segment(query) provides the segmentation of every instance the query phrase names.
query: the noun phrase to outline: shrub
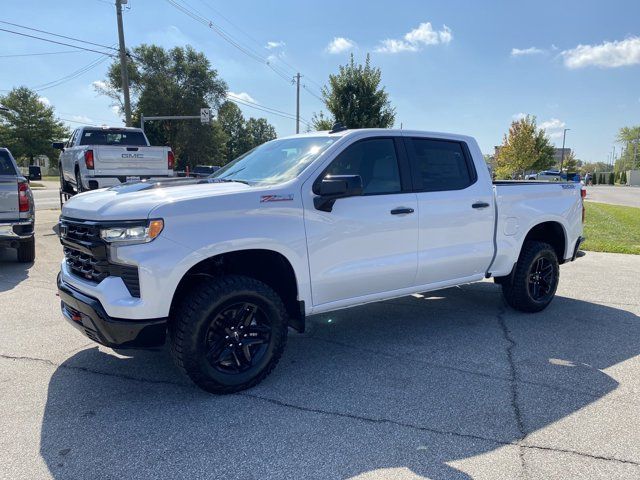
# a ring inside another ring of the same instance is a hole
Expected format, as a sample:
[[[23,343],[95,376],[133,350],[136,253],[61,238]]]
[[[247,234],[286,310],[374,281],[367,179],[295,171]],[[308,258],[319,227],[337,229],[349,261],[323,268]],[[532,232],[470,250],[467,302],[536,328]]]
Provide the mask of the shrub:
[[[608,184],[610,185],[614,185],[615,183],[615,176],[613,172],[610,172],[608,175]]]
[[[620,183],[624,185],[628,184],[627,183],[627,176],[626,171],[622,171],[621,174]]]

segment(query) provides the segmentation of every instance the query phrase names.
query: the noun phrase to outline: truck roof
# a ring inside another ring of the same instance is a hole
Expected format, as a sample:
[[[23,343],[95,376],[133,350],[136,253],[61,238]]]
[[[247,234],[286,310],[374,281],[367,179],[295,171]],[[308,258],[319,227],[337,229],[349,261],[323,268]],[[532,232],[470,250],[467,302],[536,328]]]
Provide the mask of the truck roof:
[[[365,133],[367,134],[390,135],[412,135],[463,141],[473,140],[473,137],[454,133],[438,132],[416,130],[398,129],[372,128],[364,128],[362,129],[348,129],[332,133],[329,131],[317,131],[283,137],[280,138],[311,137],[320,137],[324,136],[331,137],[344,137],[353,136]]]

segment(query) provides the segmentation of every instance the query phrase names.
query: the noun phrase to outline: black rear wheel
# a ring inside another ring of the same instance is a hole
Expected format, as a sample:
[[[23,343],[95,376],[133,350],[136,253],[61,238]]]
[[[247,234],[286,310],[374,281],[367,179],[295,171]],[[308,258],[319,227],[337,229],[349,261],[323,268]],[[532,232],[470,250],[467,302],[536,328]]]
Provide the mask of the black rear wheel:
[[[192,381],[204,390],[214,393],[232,393],[252,387],[264,379],[275,367],[286,345],[288,322],[286,310],[280,298],[268,285],[249,277],[231,275],[218,277],[195,286],[172,311],[170,330],[171,350],[176,364]]]
[[[517,263],[511,276],[502,278],[500,282],[505,300],[512,308],[526,312],[537,312],[543,310],[554,299],[559,280],[559,265],[555,250],[547,243],[536,241],[527,241],[524,245]]]
[[[17,252],[17,256],[18,262],[23,263],[32,263],[35,259],[35,238],[31,237],[30,239],[21,241],[18,247]]]

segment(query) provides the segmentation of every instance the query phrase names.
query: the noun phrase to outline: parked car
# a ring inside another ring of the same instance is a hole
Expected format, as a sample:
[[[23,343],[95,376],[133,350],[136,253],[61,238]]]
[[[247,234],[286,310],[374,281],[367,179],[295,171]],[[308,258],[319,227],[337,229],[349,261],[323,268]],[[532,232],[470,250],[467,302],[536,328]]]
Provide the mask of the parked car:
[[[35,258],[35,249],[34,228],[35,216],[33,196],[27,180],[21,175],[16,163],[9,150],[5,148],[0,148],[0,247],[16,248],[18,261],[24,263],[33,262]]]
[[[88,127],[84,126],[75,130],[67,143],[59,142],[53,143],[53,147],[62,150],[59,159],[60,182],[62,191],[68,193],[81,192],[144,179],[174,177],[174,155],[169,147],[159,147],[151,146],[143,131],[137,128],[103,127]]]
[[[288,326],[302,332],[308,315],[494,278],[509,305],[524,312],[540,312],[553,300],[559,280],[559,265],[575,259],[582,240],[583,197],[575,184],[504,181],[492,182],[477,142],[469,136],[388,129],[333,130],[269,141],[220,169],[209,180],[177,179],[164,185],[137,183],[74,197],[63,206],[59,229],[65,253],[57,283],[64,317],[90,339],[112,348],[161,346],[167,335],[176,364],[196,384],[209,392],[228,393],[254,386],[272,372],[285,347]]]
[[[542,171],[536,174],[534,179],[542,181],[562,181],[567,178],[561,172],[552,170],[545,170],[547,171]]]
[[[191,172],[192,177],[200,178],[204,178],[214,173],[222,167],[215,165],[196,165]]]

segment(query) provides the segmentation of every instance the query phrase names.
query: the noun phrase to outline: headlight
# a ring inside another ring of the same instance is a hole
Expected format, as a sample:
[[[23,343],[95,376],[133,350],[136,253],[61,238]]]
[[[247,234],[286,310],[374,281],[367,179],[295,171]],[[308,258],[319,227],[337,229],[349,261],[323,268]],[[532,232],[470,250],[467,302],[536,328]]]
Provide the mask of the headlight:
[[[163,220],[162,219],[151,220],[147,223],[142,225],[118,226],[107,227],[101,229],[101,238],[109,243],[121,242],[126,243],[146,243],[156,238],[162,232],[164,225]]]

